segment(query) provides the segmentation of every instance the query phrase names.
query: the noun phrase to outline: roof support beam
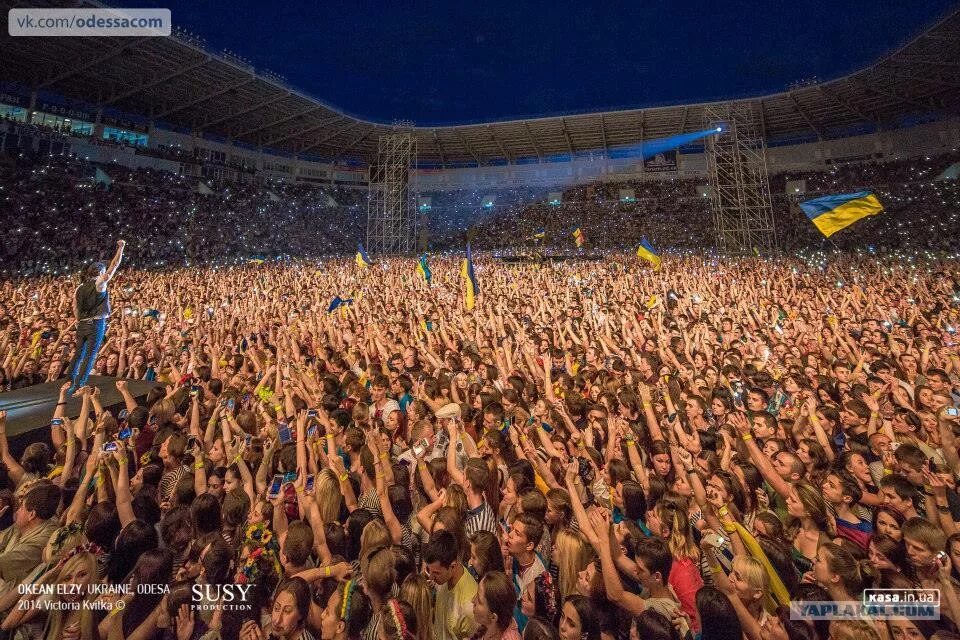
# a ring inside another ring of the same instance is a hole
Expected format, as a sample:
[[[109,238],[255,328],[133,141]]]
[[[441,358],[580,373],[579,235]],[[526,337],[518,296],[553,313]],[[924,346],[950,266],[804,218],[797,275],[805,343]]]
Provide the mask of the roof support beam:
[[[910,74],[905,74],[892,71],[887,71],[892,75],[905,80],[916,81],[932,84],[938,84],[947,88],[960,89],[960,84],[948,80],[925,76],[917,76]]]
[[[305,116],[322,108],[320,105],[313,105],[308,108],[283,117],[281,118],[242,132],[236,137],[246,137],[246,136],[287,122],[296,118]],[[272,140],[265,143],[266,144],[271,144]]]
[[[210,93],[205,94],[197,98],[190,101],[168,109],[156,115],[157,118],[165,117],[170,114],[184,110],[198,104],[225,94],[232,90],[247,84],[257,79],[253,76],[249,76],[240,81],[229,84]],[[214,122],[219,122],[220,119],[200,124],[201,128],[209,125]]]
[[[122,53],[128,49],[147,39],[145,38],[130,39],[100,55],[69,68],[54,76],[40,82],[36,88],[42,89],[62,81],[104,62]]]
[[[356,147],[361,142],[370,135],[373,130],[372,128],[362,133],[341,150],[333,159],[332,162],[336,162],[342,158],[346,153]]]
[[[817,136],[818,140],[823,141],[823,136],[819,128],[815,125],[802,108],[795,94],[791,92],[789,95],[792,102],[797,112]]]
[[[433,129],[431,132],[435,143],[436,143],[440,156],[441,161],[441,165],[444,169],[446,164],[444,151],[438,135],[436,129]]]
[[[486,127],[491,136],[491,138],[497,145],[501,153],[510,165],[512,162],[510,155],[506,152],[505,148],[500,140],[495,134],[493,128],[488,124]]]
[[[355,122],[347,127],[344,127],[312,144],[301,149],[300,154],[306,151],[317,147],[323,144],[339,135],[355,128],[364,123],[359,122]]]
[[[147,82],[139,86],[119,94],[114,95],[101,102],[99,106],[108,105],[146,90],[165,83],[177,77],[190,72],[213,60],[209,56],[204,59],[186,67],[180,68],[173,72],[161,77]]]
[[[764,102],[761,98],[758,102],[758,106],[760,127],[761,136],[765,144],[767,139],[766,122],[765,112],[764,107]]]
[[[689,105],[684,106],[683,115],[679,131],[678,133],[682,135],[684,133],[688,117]]]
[[[565,121],[565,118],[561,118],[560,120],[562,127],[563,132],[567,143],[569,153],[572,161],[574,153],[572,142],[571,138],[567,129]]]
[[[478,167],[482,166],[482,163],[478,155],[475,153],[466,140],[459,128],[453,128],[458,138],[463,145],[465,150],[473,157],[476,162]]]
[[[605,128],[604,115],[602,111],[600,114],[600,128],[603,146],[606,155],[609,156],[609,148]]]
[[[930,103],[925,103],[900,94],[892,90],[879,88],[859,81],[852,78],[848,78],[848,82],[874,94],[881,95],[910,104],[919,108],[929,110],[938,110],[937,106]]]
[[[863,120],[871,122],[876,126],[878,130],[882,128],[880,120],[875,116],[868,115],[832,91],[827,89],[824,85],[816,85],[820,92],[827,96]]]
[[[533,135],[530,129],[528,121],[524,121],[523,124],[531,144],[536,152],[538,159],[541,163],[543,161],[543,157],[537,145]]]

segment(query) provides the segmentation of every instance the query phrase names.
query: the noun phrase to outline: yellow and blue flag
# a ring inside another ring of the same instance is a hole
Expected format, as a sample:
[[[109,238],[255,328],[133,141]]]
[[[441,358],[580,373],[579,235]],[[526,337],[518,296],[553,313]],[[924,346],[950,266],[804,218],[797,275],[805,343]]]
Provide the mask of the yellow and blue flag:
[[[424,318],[421,318],[420,325],[421,329],[425,332],[429,332],[433,330],[433,322]]]
[[[799,204],[800,208],[824,236],[828,237],[852,224],[858,220],[865,217],[875,215],[883,211],[883,206],[873,192],[865,191],[855,193],[831,195],[806,201]]]
[[[423,254],[419,259],[416,268],[416,272],[430,285],[432,278],[432,273],[429,267],[427,259],[427,254]]]
[[[545,228],[538,228],[532,234],[531,238],[535,240],[541,240],[545,238]]]
[[[339,296],[335,296],[328,307],[328,313],[331,313],[338,309],[338,308],[347,306],[353,303],[353,298],[343,299]]]
[[[358,251],[356,255],[356,260],[357,266],[362,269],[367,267],[373,265],[373,262],[366,253],[362,245],[362,243],[358,243]]]
[[[583,246],[585,242],[585,237],[581,229],[578,227],[573,231],[572,235],[575,241],[576,246],[579,248]]]
[[[638,247],[636,252],[637,256],[649,262],[653,266],[654,270],[659,270],[661,266],[662,262],[661,258],[658,253],[654,250],[645,236],[643,236]]]
[[[462,264],[461,274],[464,280],[465,294],[465,303],[467,310],[472,310],[475,305],[475,299],[479,292],[478,284],[475,276],[473,264],[470,244],[468,241],[466,249],[466,257]]]

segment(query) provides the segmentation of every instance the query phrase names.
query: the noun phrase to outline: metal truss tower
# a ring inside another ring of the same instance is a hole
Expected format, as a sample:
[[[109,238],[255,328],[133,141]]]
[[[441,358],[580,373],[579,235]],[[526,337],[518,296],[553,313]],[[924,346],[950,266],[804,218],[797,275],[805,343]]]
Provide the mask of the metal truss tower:
[[[705,129],[721,129],[717,134],[708,136],[706,146],[711,203],[718,251],[727,254],[747,254],[751,252],[768,252],[776,248],[776,239],[763,134],[753,105],[747,102],[706,105],[704,112]]]
[[[415,176],[418,150],[416,138],[409,132],[396,132],[379,137],[377,162],[370,167],[367,215],[366,248],[371,255],[411,255],[415,252],[417,245],[416,181]]]

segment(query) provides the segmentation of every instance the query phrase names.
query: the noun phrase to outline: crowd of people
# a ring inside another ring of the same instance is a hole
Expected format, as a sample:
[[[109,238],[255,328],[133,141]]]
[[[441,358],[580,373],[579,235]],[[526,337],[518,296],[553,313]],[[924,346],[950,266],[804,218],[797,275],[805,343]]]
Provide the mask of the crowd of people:
[[[958,446],[960,262],[946,258],[838,255],[818,260],[666,256],[657,272],[629,253],[607,253],[602,261],[506,264],[484,254],[475,258],[476,307],[465,308],[459,257],[431,258],[429,284],[409,259],[379,259],[364,269],[345,257],[159,270],[133,268],[158,237],[144,227],[111,262],[106,340],[93,363],[93,374],[115,377],[122,406],[103,407],[105,389],[82,385],[80,416],[66,415],[76,331],[71,320],[79,281],[71,276],[37,276],[0,282],[0,388],[18,388],[46,381],[63,384],[48,427],[15,456],[6,440],[6,415],[0,411],[0,627],[16,638],[428,640],[477,639],[804,640],[955,639],[960,616],[960,511]],[[790,602],[851,604],[868,588],[939,589],[939,620],[906,615],[826,621],[791,616]],[[108,232],[139,214],[126,199]],[[127,379],[154,383],[146,397],[133,397]],[[117,189],[96,196],[129,198],[137,190]],[[237,222],[231,238],[250,230]]]

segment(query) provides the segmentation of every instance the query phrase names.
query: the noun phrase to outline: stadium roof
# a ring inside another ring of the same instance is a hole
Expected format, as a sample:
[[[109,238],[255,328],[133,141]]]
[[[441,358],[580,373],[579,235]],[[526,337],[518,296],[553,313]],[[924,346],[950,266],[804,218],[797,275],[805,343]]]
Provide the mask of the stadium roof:
[[[239,59],[210,52],[186,36],[131,38],[4,37],[0,65],[0,79],[96,105],[147,117],[155,122],[257,147],[337,162],[375,160],[378,137],[396,127],[356,118],[286,85],[281,79],[259,73]],[[876,64],[841,78],[768,95],[735,100],[753,102],[759,109],[761,127],[770,143],[836,138],[948,117],[960,113],[960,9]],[[420,164],[450,167],[543,161],[597,152],[611,153],[644,140],[703,130],[704,103],[698,103],[442,127],[412,127],[418,141]],[[5,18],[10,7],[78,6],[73,2],[0,0]],[[103,6],[84,1],[83,6]]]

